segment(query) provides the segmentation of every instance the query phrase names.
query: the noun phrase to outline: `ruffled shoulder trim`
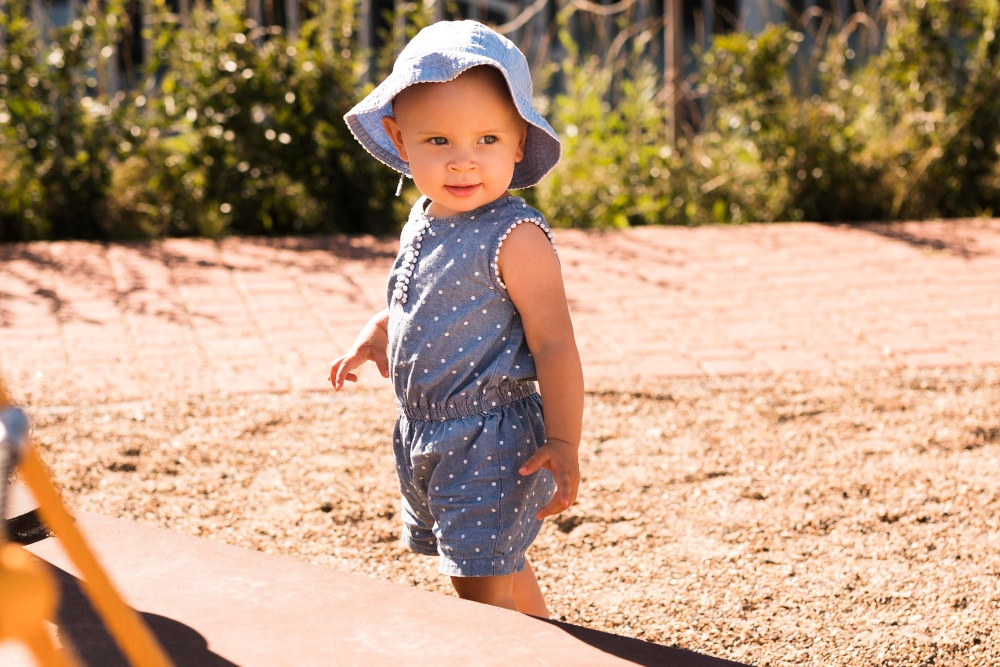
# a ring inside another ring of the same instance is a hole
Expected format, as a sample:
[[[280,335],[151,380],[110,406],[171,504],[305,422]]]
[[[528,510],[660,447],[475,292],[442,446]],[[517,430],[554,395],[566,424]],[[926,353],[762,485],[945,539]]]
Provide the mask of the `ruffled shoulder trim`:
[[[498,264],[500,251],[504,242],[509,235],[519,225],[526,222],[535,224],[545,233],[554,250],[556,249],[554,239],[551,231],[543,218],[534,216],[529,216],[517,220],[508,226],[505,230],[499,237],[491,262],[491,268],[497,285],[506,291],[506,286],[502,281]]]

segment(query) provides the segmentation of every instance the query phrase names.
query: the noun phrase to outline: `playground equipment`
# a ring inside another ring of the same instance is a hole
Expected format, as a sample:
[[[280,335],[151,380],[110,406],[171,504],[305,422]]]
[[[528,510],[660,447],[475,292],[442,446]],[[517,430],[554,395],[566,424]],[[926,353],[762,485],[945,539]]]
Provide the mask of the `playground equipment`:
[[[0,409],[0,513],[0,517],[5,517],[9,483],[16,469],[39,503],[38,512],[45,526],[57,534],[70,559],[83,576],[83,587],[88,597],[129,662],[136,667],[165,667],[173,664],[135,610],[125,603],[89,547],[63,502],[36,448],[31,445],[29,419],[19,408],[7,407]],[[0,642],[8,640],[20,641],[28,648],[39,665],[58,667],[79,664],[70,646],[59,643],[46,626],[46,621],[54,622],[58,606],[58,586],[56,580],[43,564],[19,544],[8,541],[6,521],[0,521]],[[6,402],[0,394],[0,408]]]

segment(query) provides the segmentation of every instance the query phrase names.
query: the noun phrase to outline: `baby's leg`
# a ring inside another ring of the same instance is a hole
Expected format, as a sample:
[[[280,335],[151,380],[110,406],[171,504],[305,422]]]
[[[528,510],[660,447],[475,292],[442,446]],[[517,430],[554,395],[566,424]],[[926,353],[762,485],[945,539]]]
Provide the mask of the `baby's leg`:
[[[476,577],[451,577],[454,588],[461,598],[517,611],[544,618],[549,616],[543,596],[534,573],[529,563],[525,561],[525,569],[512,575]]]
[[[513,581],[514,575],[461,577],[455,576],[451,577],[452,584],[459,596],[464,599],[513,610],[518,610],[513,594]]]
[[[524,613],[543,618],[549,618],[549,613],[542,593],[534,572],[529,561],[525,558],[525,569],[513,575],[513,596],[518,610]]]

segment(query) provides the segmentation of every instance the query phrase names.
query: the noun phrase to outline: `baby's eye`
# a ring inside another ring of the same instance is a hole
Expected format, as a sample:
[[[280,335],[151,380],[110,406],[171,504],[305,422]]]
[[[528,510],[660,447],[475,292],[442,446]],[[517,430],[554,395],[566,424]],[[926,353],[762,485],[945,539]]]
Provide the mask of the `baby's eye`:
[[[493,144],[498,141],[498,137],[491,135],[485,135],[480,141],[485,144]]]
[[[431,145],[442,146],[447,144],[447,139],[443,137],[433,137],[428,140]]]

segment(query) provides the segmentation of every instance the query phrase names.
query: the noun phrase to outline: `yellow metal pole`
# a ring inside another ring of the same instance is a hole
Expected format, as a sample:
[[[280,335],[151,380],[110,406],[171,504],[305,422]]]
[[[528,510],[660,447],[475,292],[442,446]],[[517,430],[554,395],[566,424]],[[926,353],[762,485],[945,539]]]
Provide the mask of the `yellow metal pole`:
[[[29,648],[37,664],[43,667],[77,667],[78,663],[69,650],[56,644],[44,621],[54,621],[57,612],[59,591],[57,582],[50,572],[35,558],[18,544],[4,542],[0,547],[0,607],[0,642],[9,640],[21,642]]]
[[[55,533],[72,561],[82,575],[84,589],[129,662],[136,667],[171,667],[172,663],[154,636],[136,612],[124,602],[83,538],[50,478],[46,467],[35,447],[30,445],[25,447],[19,466],[21,476],[39,504],[39,512],[45,525]]]
[[[36,632],[30,634],[24,638],[24,642],[34,656],[37,663],[43,667],[78,667],[79,663],[64,649],[60,648],[44,627],[39,627]]]

